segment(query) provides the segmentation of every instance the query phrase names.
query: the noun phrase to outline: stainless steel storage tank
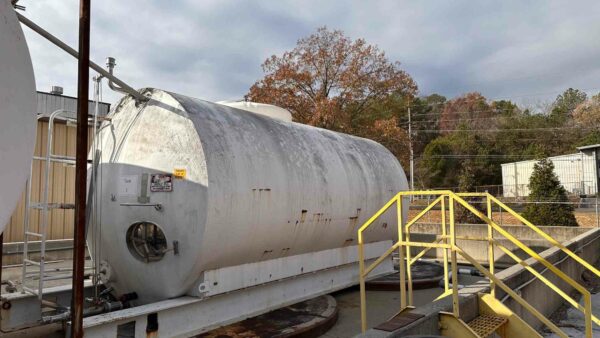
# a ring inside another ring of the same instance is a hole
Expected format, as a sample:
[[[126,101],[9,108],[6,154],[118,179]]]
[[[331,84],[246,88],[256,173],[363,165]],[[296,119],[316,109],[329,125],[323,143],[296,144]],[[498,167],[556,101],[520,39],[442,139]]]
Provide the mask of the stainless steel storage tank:
[[[132,98],[126,97],[115,105],[100,133],[97,150],[102,151],[97,180],[102,193],[99,205],[100,245],[92,243],[92,251],[102,263],[104,280],[119,293],[136,292],[142,304],[187,294],[199,294],[211,288],[229,291],[355,261],[356,229],[399,191],[408,189],[406,177],[397,159],[385,148],[374,141],[270,117],[157,89],[146,89],[142,92],[152,99],[137,106]],[[397,237],[395,209],[391,211],[366,234],[368,242],[389,244]],[[226,278],[229,267],[240,267],[238,278]],[[327,255],[310,255],[326,251]],[[213,270],[212,279],[206,274]]]
[[[24,189],[30,169],[35,141],[36,93],[33,69],[26,41],[10,1],[6,0],[0,0],[0,181],[2,185],[0,192],[0,233],[2,233]]]

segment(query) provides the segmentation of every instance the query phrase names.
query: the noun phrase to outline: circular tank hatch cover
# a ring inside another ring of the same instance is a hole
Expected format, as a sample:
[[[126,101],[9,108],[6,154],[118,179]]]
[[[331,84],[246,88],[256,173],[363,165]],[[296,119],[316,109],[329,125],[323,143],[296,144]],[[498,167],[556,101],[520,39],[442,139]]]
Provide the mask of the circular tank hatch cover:
[[[19,199],[22,195],[30,168],[35,140],[36,122],[36,92],[34,76],[30,55],[24,35],[13,8],[9,0],[0,0],[0,160],[0,183],[2,187],[0,191],[0,232],[2,232],[16,206]]]
[[[135,258],[147,263],[161,260],[167,251],[167,241],[164,233],[158,225],[150,222],[137,222],[130,226],[127,232],[126,238],[128,249]]]

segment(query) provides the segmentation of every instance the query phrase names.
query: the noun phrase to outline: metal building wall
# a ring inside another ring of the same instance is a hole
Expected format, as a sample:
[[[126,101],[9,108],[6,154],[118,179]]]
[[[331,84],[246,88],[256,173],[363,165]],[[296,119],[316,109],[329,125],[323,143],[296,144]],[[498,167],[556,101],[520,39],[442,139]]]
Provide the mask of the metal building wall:
[[[554,170],[560,181],[569,194],[578,195],[589,195],[596,194],[597,190],[596,167],[596,160],[592,153],[587,153],[582,152],[578,153],[558,156],[548,158],[553,162],[555,168]],[[525,197],[529,195],[530,191],[528,186],[530,177],[533,172],[534,164],[538,161],[530,160],[502,164],[503,197]]]
[[[61,95],[52,94],[43,92],[38,92],[37,99],[37,113],[40,114],[48,115],[55,111],[59,109],[63,109],[75,112],[76,110],[77,99],[73,97]],[[110,104],[104,103],[99,103],[99,115],[103,116],[107,114],[110,108]],[[95,106],[94,102],[90,101],[89,104],[89,111],[90,113],[94,112]]]
[[[49,191],[49,201],[59,203],[74,203],[74,182],[75,172],[74,167],[58,163],[51,164]],[[73,210],[66,210],[54,209],[49,212],[48,239],[67,239],[73,237]],[[68,125],[63,121],[57,121],[54,128],[53,153],[58,155],[75,156],[75,150],[76,130],[75,126]],[[38,92],[38,114],[47,115],[58,109],[65,109],[75,111],[77,99],[70,97]],[[25,192],[23,192],[19,202],[4,232],[4,239],[6,243],[23,241],[23,228],[25,212]],[[40,201],[42,192],[43,168],[40,161],[34,161],[32,169],[32,192],[31,197],[32,201]],[[46,152],[48,123],[44,121],[38,121],[36,142],[34,154],[38,156],[44,156]],[[30,210],[30,229],[37,232],[39,228],[40,210]],[[106,115],[111,105],[104,103],[99,105],[101,115]],[[91,146],[93,133],[90,129],[88,142]],[[94,112],[94,103],[90,101],[90,112]]]

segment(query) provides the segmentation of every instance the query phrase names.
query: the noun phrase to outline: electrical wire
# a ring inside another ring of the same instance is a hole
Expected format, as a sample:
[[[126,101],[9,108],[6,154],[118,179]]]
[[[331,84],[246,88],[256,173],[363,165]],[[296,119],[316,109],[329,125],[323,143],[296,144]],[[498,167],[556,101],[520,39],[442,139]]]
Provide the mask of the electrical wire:
[[[506,96],[500,97],[486,98],[486,103],[489,101],[510,101],[511,99],[527,97],[542,96],[553,94],[560,94],[564,93],[564,90],[556,90],[558,91],[535,93],[519,95]],[[426,103],[414,105],[408,104],[407,107],[409,106],[412,108],[428,106],[435,107],[433,106],[445,105],[452,100],[447,100],[443,102]],[[600,87],[594,87],[592,88],[583,88],[578,90],[583,92],[594,91],[600,90]],[[464,102],[476,102],[482,99],[479,97],[474,100],[470,100],[464,97]],[[455,98],[461,98],[461,95]],[[434,93],[429,95],[436,94]]]
[[[413,129],[413,131],[423,132],[428,133],[445,133],[465,131],[466,132],[502,132],[521,131],[525,132],[538,131],[563,131],[572,129],[587,130],[600,130],[599,128],[591,127],[548,127],[546,128],[518,128],[496,129],[438,129]]]

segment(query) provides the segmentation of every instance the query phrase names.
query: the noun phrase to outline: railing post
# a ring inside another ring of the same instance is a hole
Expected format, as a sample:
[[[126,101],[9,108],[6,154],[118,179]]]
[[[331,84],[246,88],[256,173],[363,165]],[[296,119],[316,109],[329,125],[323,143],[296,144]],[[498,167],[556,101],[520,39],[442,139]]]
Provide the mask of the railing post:
[[[590,292],[585,292],[587,293],[583,294],[584,300],[584,304],[585,310],[584,314],[585,320],[585,337],[588,338],[593,338],[592,323],[592,309],[591,296]]]
[[[400,285],[400,296],[401,310],[406,308],[406,276],[404,255],[403,234],[404,230],[403,221],[403,196],[398,194],[397,204],[398,239],[400,244],[398,248],[399,252],[399,263]]]
[[[491,274],[494,274],[494,265],[495,261],[494,252],[494,242],[493,229],[491,225],[492,224],[488,224],[488,256],[489,270]],[[487,213],[487,217],[491,220],[493,220],[492,205],[490,195],[486,191]],[[495,299],[495,286],[494,282],[490,278],[490,293]]]
[[[405,250],[407,268],[406,270],[408,290],[408,305],[413,306],[413,296],[412,279],[411,266],[412,266],[411,262],[411,258],[410,235],[410,231],[408,227],[404,226],[403,227],[405,230],[405,235],[406,249]]]
[[[449,242],[447,237],[446,220],[446,212],[445,201],[447,197],[443,196],[441,202],[441,219],[442,233],[444,244],[448,245]],[[448,250],[444,248],[443,251],[444,278],[444,290],[446,293],[449,289],[448,266]]]
[[[358,233],[358,242],[359,264],[359,273],[360,295],[360,301],[361,329],[364,334],[367,329],[366,303],[365,277],[365,268],[364,255],[363,238],[362,233],[360,230]]]
[[[452,283],[453,313],[456,318],[460,317],[459,316],[459,311],[458,288],[458,282],[456,244],[455,224],[454,201],[453,195],[449,195],[450,231],[451,258],[452,276]]]
[[[600,228],[600,214],[598,214],[598,188],[596,188],[596,227],[599,228]]]

